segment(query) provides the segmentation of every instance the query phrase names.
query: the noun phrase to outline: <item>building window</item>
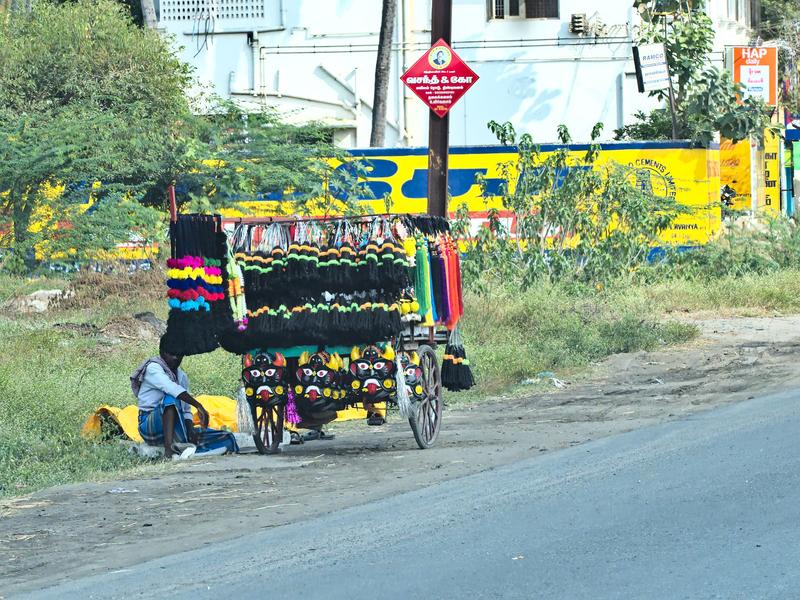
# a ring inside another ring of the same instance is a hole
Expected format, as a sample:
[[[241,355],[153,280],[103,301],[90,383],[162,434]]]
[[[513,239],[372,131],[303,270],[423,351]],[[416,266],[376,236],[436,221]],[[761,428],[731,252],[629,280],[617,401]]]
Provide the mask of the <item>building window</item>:
[[[755,6],[759,4],[759,3],[752,0],[727,0],[727,8],[726,15],[728,20],[731,21],[737,22],[743,25],[749,26],[754,22],[753,17],[755,10]]]
[[[488,0],[489,18],[494,19],[517,18],[559,18],[559,4],[558,0]]]
[[[760,0],[752,0],[750,8],[750,17],[749,26],[754,29],[760,30],[760,22],[761,4]]]
[[[747,0],[738,0],[737,13],[737,21],[749,27],[750,23],[750,15],[751,11],[749,6],[750,2]]]

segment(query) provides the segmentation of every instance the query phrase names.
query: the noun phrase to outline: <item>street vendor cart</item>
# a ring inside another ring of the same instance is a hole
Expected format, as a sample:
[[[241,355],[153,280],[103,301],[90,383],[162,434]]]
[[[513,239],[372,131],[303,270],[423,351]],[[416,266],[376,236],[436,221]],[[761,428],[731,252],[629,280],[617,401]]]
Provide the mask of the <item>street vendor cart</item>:
[[[408,420],[417,443],[423,449],[433,446],[442,427],[442,389],[463,390],[474,384],[457,327],[463,310],[459,253],[445,219],[427,216],[387,214],[309,219],[290,217],[239,219],[225,225],[219,216],[177,214],[171,226],[172,257],[168,261],[170,311],[164,345],[181,356],[211,351],[218,347],[242,357],[242,390],[251,414],[255,444],[261,453],[278,452],[285,424],[297,428],[317,428],[334,420],[338,412],[349,406],[364,407],[371,421],[381,422],[392,408]],[[436,351],[439,344],[446,345],[441,363]]]

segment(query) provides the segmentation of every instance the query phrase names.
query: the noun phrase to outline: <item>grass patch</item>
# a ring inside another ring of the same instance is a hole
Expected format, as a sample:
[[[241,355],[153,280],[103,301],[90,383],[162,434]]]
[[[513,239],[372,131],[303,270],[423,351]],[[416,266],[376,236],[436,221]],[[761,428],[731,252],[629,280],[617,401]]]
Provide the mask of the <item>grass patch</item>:
[[[633,284],[628,281],[616,282],[600,293],[546,284],[524,291],[510,286],[491,285],[486,296],[467,295],[464,325],[467,348],[479,385],[472,391],[454,398],[473,400],[503,392],[538,372],[571,370],[614,353],[653,349],[660,346],[688,341],[698,334],[692,325],[668,319],[669,313],[708,312],[730,315],[792,314],[800,312],[800,269],[781,269],[766,273],[753,273],[715,278],[671,279],[654,283]]]
[[[4,348],[0,360],[0,495],[19,494],[57,484],[93,479],[141,464],[140,460],[128,454],[117,445],[80,438],[80,429],[88,415],[101,404],[124,406],[134,401],[127,378],[140,361],[157,352],[157,341],[122,340],[108,337],[98,330],[75,331],[62,325],[72,323],[91,323],[99,329],[121,316],[147,310],[155,311],[161,318],[166,318],[166,302],[153,300],[144,289],[137,295],[123,285],[119,292],[107,291],[105,297],[97,297],[85,306],[66,308],[41,316],[20,317],[0,314],[0,344]],[[189,373],[193,392],[232,395],[235,391],[240,370],[238,358],[219,350],[211,354],[186,358],[184,366]],[[78,283],[75,295],[86,298],[92,292],[81,290],[82,284]],[[24,283],[16,287],[26,293],[37,286]],[[48,279],[46,287],[60,287]],[[93,280],[86,285],[96,286],[99,282]]]
[[[785,269],[766,274],[749,274],[738,277],[732,276],[699,280],[672,280],[638,288],[637,292],[643,294],[665,312],[713,310],[740,312],[755,314],[770,312],[792,313],[800,311],[800,269]]]
[[[696,327],[676,322],[662,323],[644,295],[613,292],[602,293],[572,292],[561,286],[542,284],[525,292],[505,286],[492,286],[486,296],[468,294],[466,298],[466,315],[463,323],[468,353],[479,384],[469,395],[474,398],[498,393],[541,371],[571,369],[615,353],[635,351],[688,340],[696,336]]]
[[[99,336],[54,329],[49,322],[11,322],[4,318],[0,323],[0,343],[4,348],[4,356],[0,361],[0,495],[21,493],[51,485],[95,478],[108,471],[114,471],[140,463],[117,445],[81,438],[79,432],[87,416],[101,404],[124,406],[134,402],[127,378],[140,361],[157,352],[156,342],[126,342],[110,345]],[[186,358],[184,366],[190,374],[193,392],[232,395],[235,391],[240,370],[237,358],[219,350],[211,354]]]
[[[35,277],[23,278],[0,273],[0,307],[10,299],[44,289],[64,289],[67,285],[66,281],[58,278],[40,277]]]
[[[76,299],[43,316],[20,316],[0,313],[0,477],[0,495],[16,495],[56,484],[110,477],[143,464],[115,444],[80,438],[80,429],[89,413],[101,404],[123,406],[134,402],[127,377],[139,362],[156,351],[157,342],[110,338],[102,332],[109,323],[122,323],[135,312],[148,311],[167,317],[160,273],[129,276],[83,276],[75,280],[0,278],[3,299],[42,288],[75,287]],[[467,348],[479,385],[469,393],[449,397],[467,402],[502,393],[541,371],[570,372],[613,353],[646,350],[691,339],[697,332],[692,325],[663,319],[664,312],[715,310],[800,312],[800,270],[780,270],[772,273],[689,281],[676,279],[650,284],[617,283],[600,292],[545,283],[524,292],[512,285],[491,284],[485,297],[467,293],[464,331]],[[221,351],[185,359],[194,392],[233,395],[238,384],[239,366],[237,358]],[[95,327],[71,328],[63,324],[89,324]]]

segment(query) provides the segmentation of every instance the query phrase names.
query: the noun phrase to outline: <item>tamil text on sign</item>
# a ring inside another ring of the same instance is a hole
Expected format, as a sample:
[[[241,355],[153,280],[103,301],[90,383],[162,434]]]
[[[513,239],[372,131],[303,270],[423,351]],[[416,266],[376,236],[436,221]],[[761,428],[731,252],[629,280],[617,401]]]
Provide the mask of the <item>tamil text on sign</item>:
[[[440,117],[444,117],[452,107],[478,79],[477,75],[452,49],[444,40],[440,39],[415,63],[402,75],[401,80],[436,114]]]

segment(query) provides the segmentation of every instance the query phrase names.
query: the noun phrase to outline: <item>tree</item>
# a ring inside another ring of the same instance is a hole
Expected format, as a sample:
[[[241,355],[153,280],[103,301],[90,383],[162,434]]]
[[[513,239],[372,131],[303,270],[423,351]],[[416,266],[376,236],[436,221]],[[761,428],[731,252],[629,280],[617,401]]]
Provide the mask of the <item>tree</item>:
[[[372,122],[370,141],[370,147],[383,146],[385,142],[386,117],[388,88],[390,73],[390,64],[393,35],[397,9],[397,0],[383,0],[381,24],[376,62]]]
[[[490,121],[488,127],[503,146],[516,145],[516,155],[497,165],[498,177],[504,181],[499,190],[487,190],[486,179],[478,178],[484,197],[500,197],[503,210],[512,214],[515,227],[513,236],[497,208],[488,209],[487,225],[476,232],[470,232],[467,204],[459,207],[454,228],[459,235],[470,239],[463,264],[465,280],[476,283],[487,273],[494,273],[501,279],[521,282],[524,287],[531,286],[543,279],[560,283],[575,281],[593,284],[604,284],[610,280],[630,273],[645,264],[653,244],[659,243],[659,235],[684,211],[673,198],[658,196],[636,184],[636,171],[629,166],[612,163],[601,164],[601,147],[597,141],[602,131],[602,124],[596,124],[592,131],[592,145],[582,154],[569,148],[572,140],[565,125],[558,126],[561,147],[544,155],[528,133],[517,137],[513,124]]]
[[[781,88],[781,100],[783,105],[795,114],[800,113],[800,5],[794,0],[763,0],[761,7],[761,34],[765,39],[777,42],[779,49],[779,76],[782,81],[788,79],[790,84],[787,89]]]
[[[189,83],[188,68],[172,55],[166,41],[153,31],[138,29],[122,6],[110,0],[79,0],[59,5],[43,1],[34,3],[30,12],[12,11],[0,24],[0,189],[3,205],[12,218],[13,268],[19,270],[32,245],[29,228],[33,214],[47,202],[47,189],[59,182],[103,182],[102,194],[122,192],[132,197],[143,193],[174,171],[179,119],[189,112],[183,90]]]
[[[762,38],[769,40],[782,38],[788,29],[797,29],[797,26],[800,21],[800,7],[795,0],[761,0],[761,26],[760,31]]]
[[[183,95],[190,82],[188,68],[172,54],[167,42],[154,30],[136,27],[124,5],[108,0],[79,0],[57,4],[41,0],[28,12],[12,12],[0,22],[0,205],[12,226],[9,234],[12,253],[4,259],[4,267],[20,272],[35,243],[38,249],[51,230],[32,234],[30,223],[69,221],[72,229],[60,233],[50,247],[73,248],[75,257],[88,258],[94,250],[106,250],[113,239],[126,234],[125,222],[140,236],[152,234],[153,214],[135,208],[135,202],[158,207],[162,215],[167,186],[178,182],[182,201],[194,210],[211,211],[268,193],[285,201],[279,207],[288,212],[345,212],[355,209],[347,196],[366,196],[360,165],[348,163],[346,154],[333,148],[331,130],[312,124],[300,127],[287,125],[269,108],[246,114],[232,103],[202,98],[191,102]],[[85,198],[90,192],[98,202],[91,212],[75,212],[70,203]],[[60,186],[65,188],[55,201],[52,192]]]
[[[272,209],[289,214],[308,214],[313,212],[338,213],[355,210],[355,197],[368,195],[368,189],[363,185],[364,171],[360,163],[352,161],[346,152],[333,146],[331,129],[314,123],[297,126],[283,123],[278,113],[267,107],[255,112],[245,112],[234,103],[213,98],[207,113],[190,117],[184,125],[183,152],[187,157],[186,166],[178,177],[179,201],[187,204],[193,211],[204,212],[234,207],[241,209],[240,202],[258,200],[273,201]]]
[[[715,34],[711,20],[702,9],[685,0],[681,0],[673,14],[643,11],[644,22],[639,32],[638,43],[664,43],[667,51],[669,71],[675,86],[675,102],[678,125],[678,137],[692,140],[702,145],[710,144],[718,133],[736,142],[751,135],[761,135],[770,122],[769,112],[761,100],[750,98],[742,100],[743,87],[732,81],[730,73],[711,64],[710,59]],[[663,118],[667,109],[659,108],[650,114],[640,113],[636,115],[637,122],[616,130],[616,139],[667,139],[671,137],[670,120]],[[667,103],[667,91],[657,91],[650,94]]]

